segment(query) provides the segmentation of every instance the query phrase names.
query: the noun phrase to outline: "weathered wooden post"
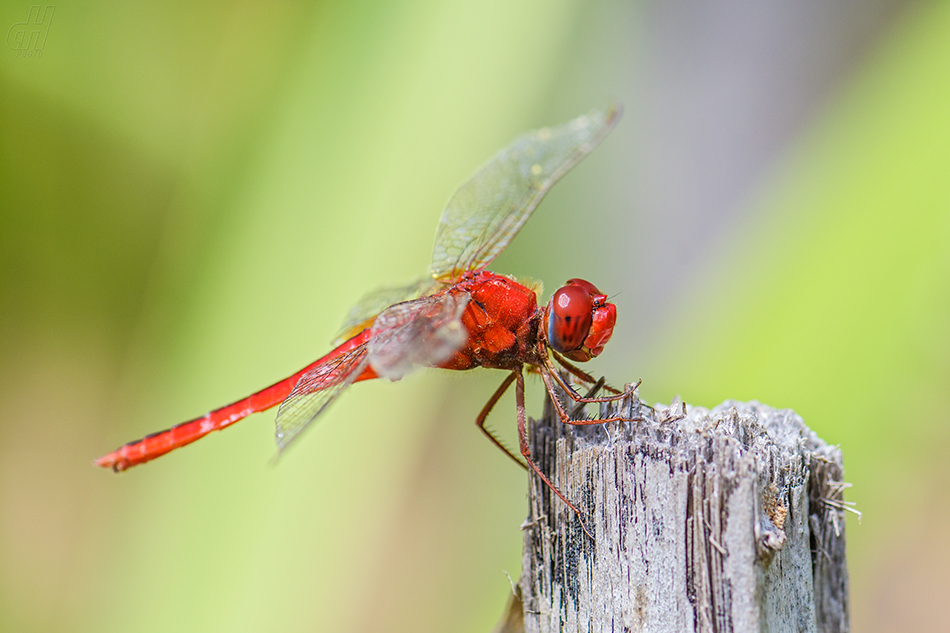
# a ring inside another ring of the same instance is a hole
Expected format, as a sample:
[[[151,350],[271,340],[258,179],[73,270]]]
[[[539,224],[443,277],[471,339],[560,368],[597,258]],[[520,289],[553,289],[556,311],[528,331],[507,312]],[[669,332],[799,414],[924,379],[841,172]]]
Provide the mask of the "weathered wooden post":
[[[533,456],[540,467],[581,510],[593,540],[584,533],[578,518],[535,477],[530,478],[530,510],[524,529],[523,571],[519,589],[523,600],[523,625],[510,617],[508,632],[522,626],[525,633],[633,631],[848,632],[848,579],[845,551],[842,453],[819,438],[791,410],[776,410],[757,403],[727,402],[711,410],[695,407],[649,408],[633,397],[617,405],[639,421],[567,428],[558,421],[548,402],[543,419],[532,424],[530,434]]]

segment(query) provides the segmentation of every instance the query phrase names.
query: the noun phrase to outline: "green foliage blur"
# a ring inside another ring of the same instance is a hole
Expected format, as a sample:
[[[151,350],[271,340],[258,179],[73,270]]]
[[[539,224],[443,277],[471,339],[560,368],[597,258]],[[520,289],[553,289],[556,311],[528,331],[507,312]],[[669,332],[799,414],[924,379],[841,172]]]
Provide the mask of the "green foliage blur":
[[[624,78],[638,58],[613,42],[639,38],[637,11],[606,3],[593,12],[575,1],[448,3],[173,3],[56,5],[40,55],[21,56],[10,40],[32,5],[7,3],[0,10],[6,47],[0,49],[0,631],[489,631],[520,569],[526,476],[480,436],[471,422],[503,376],[423,371],[399,383],[359,384],[275,467],[271,412],[118,477],[91,466],[91,460],[121,444],[239,398],[295,371],[325,352],[349,305],[375,286],[411,281],[426,271],[436,221],[447,197],[483,160],[521,131],[564,121],[617,95],[629,104],[626,118],[604,145],[559,184],[493,269],[547,281],[548,292],[567,277],[584,276],[616,295],[621,320],[611,346],[590,368],[618,383],[642,377],[645,398],[712,406],[726,399],[752,399],[797,410],[826,441],[841,444],[863,524],[847,523],[855,630],[935,630],[950,552],[942,533],[948,514],[950,402],[950,6],[917,3],[895,17],[746,193],[739,212],[690,257],[671,239],[647,268],[628,264],[659,209],[626,207],[621,194],[645,163],[634,151],[649,114],[632,107],[636,82]],[[688,273],[670,282],[665,302],[638,302],[645,278],[688,259]],[[490,424],[513,441],[514,405],[505,399]],[[622,324],[636,314],[652,315],[644,332]],[[530,411],[540,413],[542,391],[532,386]]]

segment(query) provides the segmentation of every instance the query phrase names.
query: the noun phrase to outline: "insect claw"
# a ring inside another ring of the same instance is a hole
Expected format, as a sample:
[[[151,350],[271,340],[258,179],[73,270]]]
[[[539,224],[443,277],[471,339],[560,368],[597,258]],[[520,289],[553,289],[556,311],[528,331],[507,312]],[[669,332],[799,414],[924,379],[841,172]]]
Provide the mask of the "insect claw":
[[[583,531],[592,541],[597,541],[593,535],[587,528],[584,521],[578,512],[577,518],[580,525]]]

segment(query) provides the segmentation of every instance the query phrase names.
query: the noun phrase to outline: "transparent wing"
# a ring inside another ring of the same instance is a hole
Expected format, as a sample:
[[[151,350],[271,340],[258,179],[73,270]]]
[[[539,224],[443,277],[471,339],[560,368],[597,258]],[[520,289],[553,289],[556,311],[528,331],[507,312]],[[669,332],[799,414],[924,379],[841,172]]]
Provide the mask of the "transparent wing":
[[[460,318],[468,301],[468,295],[463,293],[443,293],[400,303],[383,310],[375,319],[368,342],[305,373],[279,408],[276,420],[276,440],[279,451],[283,452],[293,442],[328,408],[331,403],[370,366],[381,377],[397,380],[418,366],[434,366],[446,361],[466,343],[468,336]]]
[[[470,296],[464,293],[445,293],[394,305],[380,313],[373,324],[368,345],[371,368],[379,375],[396,381],[418,366],[436,366],[446,361],[464,345],[469,336],[461,321],[461,317]]]
[[[369,364],[369,360],[366,342],[364,344],[306,373],[301,377],[291,393],[279,407],[276,419],[276,441],[279,452],[283,452],[307,428],[315,421],[344,390],[354,382]]]
[[[336,345],[350,338],[372,324],[374,318],[391,305],[420,297],[431,293],[440,285],[429,276],[407,285],[379,288],[363,296],[350,310],[338,334],[332,344]]]
[[[613,102],[606,110],[595,110],[554,128],[545,128],[521,135],[495,155],[452,195],[443,212],[436,236],[431,266],[432,276],[441,281],[456,282],[465,272],[483,269],[504,249],[521,228],[550,187],[597,146],[617,123],[623,111],[620,102]]]

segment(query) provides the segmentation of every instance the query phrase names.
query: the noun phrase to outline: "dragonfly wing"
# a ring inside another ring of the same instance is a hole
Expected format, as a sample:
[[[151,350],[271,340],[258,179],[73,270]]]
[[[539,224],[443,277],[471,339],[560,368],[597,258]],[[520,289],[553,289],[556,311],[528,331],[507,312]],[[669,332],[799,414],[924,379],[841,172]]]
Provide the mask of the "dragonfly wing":
[[[283,452],[307,428],[319,417],[340,394],[357,379],[370,364],[366,342],[350,351],[310,370],[301,377],[291,393],[279,407],[276,419],[276,440],[279,452]]]
[[[328,408],[331,403],[370,366],[378,376],[398,380],[417,366],[434,366],[446,361],[466,343],[468,335],[460,320],[469,296],[463,293],[442,293],[396,304],[384,309],[375,320],[367,342],[305,373],[279,408],[276,420],[276,439],[279,451],[283,451]]]
[[[343,342],[372,324],[373,319],[384,310],[391,305],[420,297],[431,293],[439,284],[429,276],[407,285],[379,288],[365,295],[350,310],[333,344],[336,345]]]
[[[464,293],[444,293],[394,305],[380,313],[373,324],[368,345],[371,368],[379,375],[397,381],[418,366],[437,366],[452,357],[467,341],[468,333],[460,319],[470,297]]]
[[[483,269],[504,249],[524,224],[551,186],[596,147],[616,124],[623,112],[620,102],[614,102],[604,110],[594,110],[560,126],[533,131],[522,135],[497,153],[454,193],[443,211],[434,246],[431,268],[433,277],[442,281],[453,282],[469,271]]]

